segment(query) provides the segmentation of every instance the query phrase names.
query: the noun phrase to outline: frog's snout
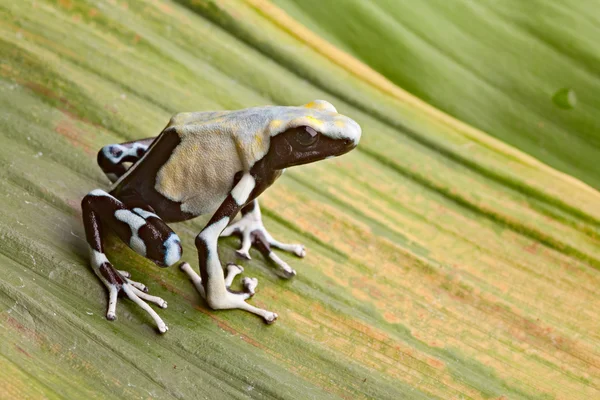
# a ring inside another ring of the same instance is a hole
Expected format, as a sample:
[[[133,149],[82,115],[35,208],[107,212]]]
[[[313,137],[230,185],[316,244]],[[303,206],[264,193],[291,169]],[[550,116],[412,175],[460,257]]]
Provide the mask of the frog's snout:
[[[340,150],[337,155],[342,155],[352,150],[358,145],[358,141],[355,140],[351,138],[345,138],[341,140],[341,143]]]

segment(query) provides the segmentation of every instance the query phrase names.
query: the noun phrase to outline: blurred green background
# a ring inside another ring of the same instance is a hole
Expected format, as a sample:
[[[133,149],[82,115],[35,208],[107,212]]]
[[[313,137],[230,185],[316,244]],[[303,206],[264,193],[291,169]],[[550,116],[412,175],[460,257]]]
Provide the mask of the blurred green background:
[[[595,38],[600,37],[600,3],[595,0],[548,1],[544,0],[505,0],[501,1],[441,0],[408,1],[386,0],[368,1],[354,0],[332,1],[308,0],[304,1],[274,0],[295,18],[335,45],[360,59],[399,86],[436,107],[530,154],[548,164],[596,187],[600,187],[600,124],[598,116],[600,109],[600,44]],[[577,100],[574,105],[564,107],[560,101],[553,101],[553,96],[563,88],[571,89]]]

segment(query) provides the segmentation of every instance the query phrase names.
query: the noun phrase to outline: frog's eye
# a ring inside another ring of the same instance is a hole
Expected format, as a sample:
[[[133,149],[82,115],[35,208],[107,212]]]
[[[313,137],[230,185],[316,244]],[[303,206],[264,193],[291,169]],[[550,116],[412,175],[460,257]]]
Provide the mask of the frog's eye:
[[[309,127],[306,126],[298,128],[295,139],[300,145],[304,146],[308,146],[313,145],[317,141],[319,136],[317,131]]]

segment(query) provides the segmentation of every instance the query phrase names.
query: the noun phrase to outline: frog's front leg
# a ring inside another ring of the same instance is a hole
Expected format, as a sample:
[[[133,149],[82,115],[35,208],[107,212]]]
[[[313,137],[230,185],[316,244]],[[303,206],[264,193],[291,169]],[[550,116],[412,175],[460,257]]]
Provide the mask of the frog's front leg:
[[[221,236],[240,235],[242,240],[242,246],[236,253],[243,258],[250,259],[249,250],[253,244],[263,253],[265,257],[271,260],[279,267],[278,274],[285,278],[290,278],[296,275],[296,271],[291,268],[287,263],[280,258],[271,250],[271,246],[294,254],[299,257],[304,257],[306,253],[305,246],[298,244],[290,244],[282,243],[274,239],[265,228],[263,224],[260,209],[256,199],[241,209],[242,218],[238,221],[228,226],[221,234]]]
[[[158,297],[147,294],[147,288],[142,284],[129,279],[129,273],[115,269],[105,255],[102,235],[106,229],[111,229],[137,253],[152,260],[160,266],[172,265],[180,259],[182,252],[181,244],[177,235],[155,214],[149,208],[133,207],[128,207],[111,195],[101,189],[96,189],[85,196],[82,202],[82,211],[87,241],[90,247],[91,263],[93,270],[107,288],[109,293],[109,300],[106,318],[113,321],[116,317],[117,296],[122,293],[146,311],[155,321],[161,334],[166,332],[168,328],[159,316],[145,301],[152,302],[163,308],[167,307],[167,302]]]
[[[248,304],[245,300],[252,296],[257,283],[256,279],[244,278],[243,283],[245,288],[244,292],[235,292],[229,289],[232,279],[231,274],[237,275],[240,271],[229,271],[226,279],[217,251],[218,239],[221,233],[245,203],[254,189],[256,182],[252,175],[245,173],[224,201],[206,226],[195,239],[199,257],[200,277],[185,263],[181,265],[182,270],[188,274],[200,293],[212,309],[241,309],[259,315],[268,323],[275,322],[277,314]]]

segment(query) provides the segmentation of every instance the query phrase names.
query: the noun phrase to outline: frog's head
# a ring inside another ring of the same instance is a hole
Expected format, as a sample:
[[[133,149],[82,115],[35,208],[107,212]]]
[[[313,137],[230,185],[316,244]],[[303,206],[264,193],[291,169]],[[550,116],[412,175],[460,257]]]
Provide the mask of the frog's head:
[[[286,127],[271,137],[268,155],[270,164],[277,169],[281,169],[293,166],[305,164],[345,154],[357,146],[361,135],[361,128],[355,121],[343,115],[337,113],[336,109],[329,102],[317,100],[300,107],[288,108],[288,115],[282,115],[283,119],[282,124]]]

